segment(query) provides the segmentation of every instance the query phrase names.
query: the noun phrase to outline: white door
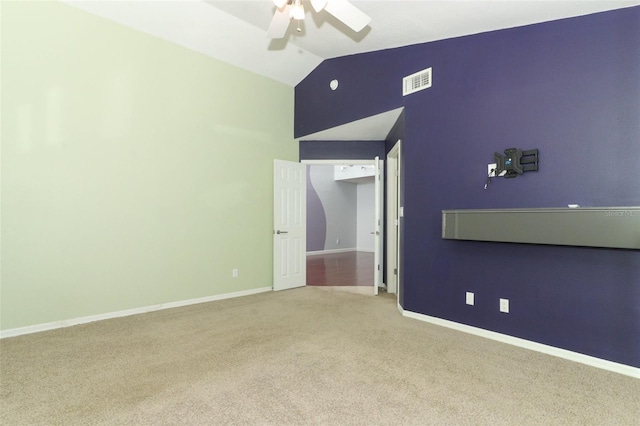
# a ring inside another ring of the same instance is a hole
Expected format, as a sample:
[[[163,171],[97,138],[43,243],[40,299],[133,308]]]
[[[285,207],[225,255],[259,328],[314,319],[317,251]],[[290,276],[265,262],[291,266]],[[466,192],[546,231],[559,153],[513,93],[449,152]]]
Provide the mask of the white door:
[[[375,203],[374,224],[375,228],[374,233],[375,236],[374,241],[374,295],[378,295],[378,287],[382,285],[383,279],[383,265],[382,261],[383,245],[383,232],[382,209],[383,192],[382,177],[381,162],[378,157],[375,157],[374,163],[375,171],[375,185],[374,194]]]
[[[273,290],[281,290],[304,286],[306,285],[306,165],[299,163],[280,160],[274,160],[274,224],[273,237],[274,259],[274,271]]]

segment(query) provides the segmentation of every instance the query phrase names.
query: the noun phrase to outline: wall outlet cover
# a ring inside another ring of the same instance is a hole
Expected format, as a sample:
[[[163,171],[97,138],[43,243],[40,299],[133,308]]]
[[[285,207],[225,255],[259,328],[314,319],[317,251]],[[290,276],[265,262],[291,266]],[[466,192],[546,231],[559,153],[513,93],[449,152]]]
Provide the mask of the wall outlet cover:
[[[487,175],[490,177],[494,177],[496,176],[495,171],[497,167],[497,163],[491,163],[487,165]]]
[[[507,313],[509,313],[509,299],[502,299],[501,297],[500,302],[500,312]]]

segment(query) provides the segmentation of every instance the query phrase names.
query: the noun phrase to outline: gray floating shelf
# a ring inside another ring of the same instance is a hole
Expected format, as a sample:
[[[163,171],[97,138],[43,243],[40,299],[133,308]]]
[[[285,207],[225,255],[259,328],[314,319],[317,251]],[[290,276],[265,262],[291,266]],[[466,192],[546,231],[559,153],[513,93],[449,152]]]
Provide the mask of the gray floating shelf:
[[[548,208],[526,209],[442,210],[442,238],[447,239],[541,244],[633,249],[640,249],[640,207],[604,207],[590,208]]]

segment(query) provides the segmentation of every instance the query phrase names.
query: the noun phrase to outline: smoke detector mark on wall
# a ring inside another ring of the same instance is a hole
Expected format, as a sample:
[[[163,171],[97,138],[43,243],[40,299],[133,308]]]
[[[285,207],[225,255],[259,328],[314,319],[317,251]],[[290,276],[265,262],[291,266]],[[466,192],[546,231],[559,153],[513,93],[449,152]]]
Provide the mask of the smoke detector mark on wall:
[[[403,96],[405,96],[431,87],[432,83],[432,69],[431,67],[410,75],[403,78]]]

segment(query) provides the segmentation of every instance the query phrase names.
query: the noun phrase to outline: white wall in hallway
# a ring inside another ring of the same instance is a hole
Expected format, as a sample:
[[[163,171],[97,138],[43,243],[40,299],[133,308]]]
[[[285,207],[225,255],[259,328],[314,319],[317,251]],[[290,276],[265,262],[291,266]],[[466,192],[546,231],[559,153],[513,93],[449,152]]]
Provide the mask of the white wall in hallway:
[[[357,211],[357,189],[355,184],[334,181],[334,165],[310,165],[310,180],[324,208],[326,219],[326,234],[324,250],[344,249],[355,249],[357,245],[356,229]]]
[[[375,231],[374,214],[375,190],[375,186],[374,182],[357,184],[357,245],[358,251],[363,251],[374,252],[374,236],[371,232]]]

